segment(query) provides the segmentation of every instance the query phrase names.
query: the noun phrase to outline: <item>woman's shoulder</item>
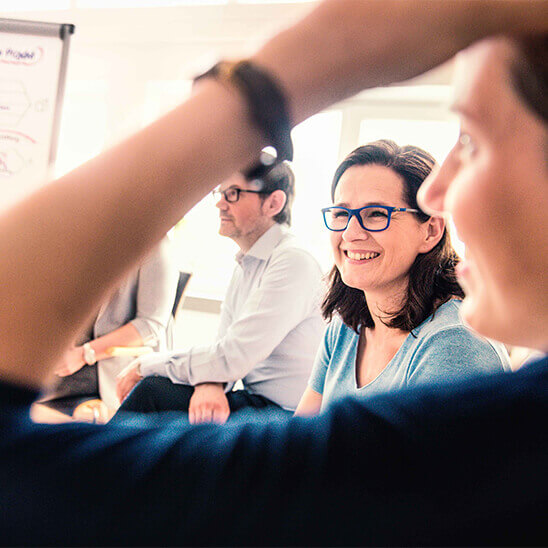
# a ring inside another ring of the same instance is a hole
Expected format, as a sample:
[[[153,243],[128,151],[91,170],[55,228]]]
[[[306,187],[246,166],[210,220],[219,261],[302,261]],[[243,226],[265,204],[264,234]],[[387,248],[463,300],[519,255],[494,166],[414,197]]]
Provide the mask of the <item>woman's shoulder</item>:
[[[350,327],[344,323],[338,315],[334,315],[333,318],[327,327],[325,336],[327,344],[332,348],[336,346],[345,346],[355,342],[358,338],[358,334]]]
[[[459,299],[452,299],[440,305],[434,313],[430,316],[412,332],[416,339],[423,342],[440,339],[453,340],[458,339],[487,342],[487,340],[477,335],[468,327],[464,323],[460,316],[459,312],[463,301]]]
[[[460,308],[463,300],[452,298],[438,307],[433,313],[416,328],[412,331],[415,336],[425,337],[443,330],[460,329],[467,329],[461,319],[459,313]]]
[[[427,347],[436,346],[436,352],[442,354],[460,354],[464,355],[475,354],[483,359],[495,360],[505,371],[510,369],[509,359],[506,350],[502,344],[485,338],[466,326],[458,314],[462,303],[461,299],[452,299],[439,307],[433,315],[424,322],[413,332],[416,337],[415,343],[419,354],[428,353]]]

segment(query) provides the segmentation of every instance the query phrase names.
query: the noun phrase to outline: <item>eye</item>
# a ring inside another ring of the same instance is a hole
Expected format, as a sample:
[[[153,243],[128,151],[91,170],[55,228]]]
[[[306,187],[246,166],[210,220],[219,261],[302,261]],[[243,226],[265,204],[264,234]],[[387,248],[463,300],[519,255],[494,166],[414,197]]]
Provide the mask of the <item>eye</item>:
[[[377,208],[379,209],[373,209],[365,210],[366,214],[369,218],[381,218],[385,219],[388,215],[386,210],[382,208]]]
[[[337,210],[331,210],[331,214],[333,218],[344,218],[348,217],[348,212],[344,210],[339,209]]]
[[[229,189],[225,191],[225,195],[228,201],[234,200],[238,195],[238,191],[236,189],[232,188]]]
[[[462,132],[459,137],[459,149],[458,151],[459,155],[459,159],[464,162],[469,160],[473,158],[477,152],[477,148],[474,142],[469,134]]]

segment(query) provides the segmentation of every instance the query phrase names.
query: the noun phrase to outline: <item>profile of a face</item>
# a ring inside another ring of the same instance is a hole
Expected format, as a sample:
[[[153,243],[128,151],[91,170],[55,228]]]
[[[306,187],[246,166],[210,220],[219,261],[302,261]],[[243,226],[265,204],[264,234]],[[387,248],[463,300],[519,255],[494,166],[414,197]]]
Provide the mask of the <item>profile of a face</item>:
[[[480,43],[460,55],[457,62],[455,110],[460,117],[461,129],[459,140],[440,169],[426,180],[419,192],[419,204],[432,212],[447,212],[452,215],[459,237],[466,246],[465,259],[458,268],[459,280],[465,289],[466,297],[462,310],[463,319],[480,333],[506,343],[548,350],[548,164],[546,154],[548,139],[548,129],[545,121],[531,110],[514,88],[510,70],[518,55],[518,49],[510,40],[496,39]]]
[[[259,233],[264,229],[263,224],[265,219],[261,207],[262,203],[259,195],[255,193],[258,189],[256,185],[247,182],[243,176],[237,173],[220,184],[219,190],[222,192],[232,191],[240,189],[252,192],[241,192],[234,202],[229,202],[222,193],[215,206],[219,209],[219,217],[220,221],[219,232],[220,235],[234,239],[236,241],[249,239],[252,242],[255,238],[255,232]]]

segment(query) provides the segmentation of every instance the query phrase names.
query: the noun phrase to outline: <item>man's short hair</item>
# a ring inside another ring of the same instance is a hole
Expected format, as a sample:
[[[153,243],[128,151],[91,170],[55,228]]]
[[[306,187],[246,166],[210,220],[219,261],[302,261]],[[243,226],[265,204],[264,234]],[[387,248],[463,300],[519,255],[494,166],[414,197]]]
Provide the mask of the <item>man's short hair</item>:
[[[288,162],[285,161],[278,164],[274,167],[264,176],[260,180],[259,189],[269,195],[276,190],[282,190],[286,196],[286,201],[284,207],[277,215],[273,217],[274,221],[281,224],[291,225],[291,210],[295,194],[295,177]]]

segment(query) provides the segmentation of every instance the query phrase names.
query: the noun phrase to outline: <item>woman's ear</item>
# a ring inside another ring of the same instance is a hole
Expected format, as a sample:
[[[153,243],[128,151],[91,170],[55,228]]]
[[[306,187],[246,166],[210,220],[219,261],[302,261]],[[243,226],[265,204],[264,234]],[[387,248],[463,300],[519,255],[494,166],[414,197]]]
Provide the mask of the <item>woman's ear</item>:
[[[433,249],[436,246],[443,236],[446,226],[444,218],[433,216],[424,223],[423,222],[424,232],[424,240],[419,249],[419,253],[427,253]]]
[[[266,199],[263,204],[263,210],[264,214],[270,217],[274,217],[283,210],[286,203],[287,197],[284,191],[278,189],[272,192]]]

